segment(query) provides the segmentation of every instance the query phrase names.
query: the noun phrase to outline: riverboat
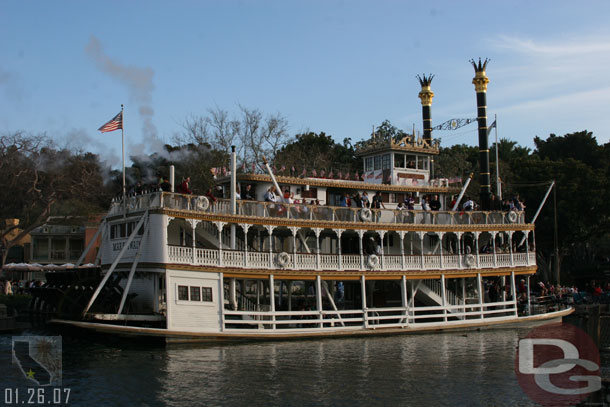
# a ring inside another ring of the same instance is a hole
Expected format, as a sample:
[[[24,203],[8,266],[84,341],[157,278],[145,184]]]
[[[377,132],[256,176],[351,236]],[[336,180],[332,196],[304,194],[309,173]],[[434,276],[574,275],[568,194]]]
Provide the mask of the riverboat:
[[[269,169],[267,174],[238,173],[233,152],[230,175],[217,180],[227,199],[159,191],[115,200],[97,231],[101,241],[95,267],[49,272],[47,286],[36,295],[37,308],[55,311],[53,323],[113,334],[158,337],[168,341],[190,341],[293,338],[403,333],[510,326],[559,318],[572,310],[543,310],[535,315],[529,297],[529,279],[537,271],[534,224],[526,222],[524,212],[491,210],[489,203],[489,174],[488,149],[480,138],[487,138],[485,100],[480,83],[486,84],[485,64],[475,65],[481,159],[481,210],[466,210],[451,201],[460,202],[465,189],[431,176],[434,157],[439,153],[439,143],[431,138],[431,77],[421,77],[424,136],[409,135],[400,140],[374,136],[358,150],[364,161],[363,178],[355,181],[293,176],[277,176]],[[340,206],[344,193],[379,195],[383,207]],[[424,197],[437,195],[439,210],[425,210]],[[248,188],[254,200],[238,200],[234,191]],[[265,195],[271,187],[281,192],[276,201],[265,201]],[[406,198],[414,204],[413,208],[399,206]]]

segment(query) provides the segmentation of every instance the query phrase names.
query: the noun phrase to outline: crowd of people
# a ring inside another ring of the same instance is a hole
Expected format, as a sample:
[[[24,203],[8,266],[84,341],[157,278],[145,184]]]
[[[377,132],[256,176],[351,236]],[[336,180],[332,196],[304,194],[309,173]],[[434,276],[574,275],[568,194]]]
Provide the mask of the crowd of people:
[[[2,279],[0,282],[0,294],[8,295],[12,295],[27,294],[30,289],[39,287],[43,285],[43,282],[40,280],[18,280]]]

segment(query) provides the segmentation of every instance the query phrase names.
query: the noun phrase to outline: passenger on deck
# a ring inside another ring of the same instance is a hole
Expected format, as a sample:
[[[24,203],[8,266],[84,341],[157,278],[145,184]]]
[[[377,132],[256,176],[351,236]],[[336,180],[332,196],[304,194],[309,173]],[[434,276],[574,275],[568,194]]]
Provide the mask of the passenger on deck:
[[[177,192],[183,194],[192,194],[192,192],[189,186],[191,180],[190,177],[185,178],[183,181],[178,187]]]
[[[215,203],[217,200],[212,191],[212,188],[208,188],[205,194],[205,195],[208,199],[211,205]]]
[[[251,184],[247,184],[243,195],[243,199],[248,200],[254,200]]]
[[[438,195],[434,195],[429,204],[432,211],[436,211],[440,210],[441,206],[441,202],[439,200]]]
[[[368,208],[370,207],[370,203],[368,195],[369,194],[365,191],[363,191],[361,199],[362,201],[362,207],[364,208]]]
[[[167,179],[166,178],[162,178],[162,182],[160,183],[160,187],[162,191],[166,192],[170,192],[171,190],[171,185]]]
[[[474,201],[468,196],[467,195],[466,200],[463,205],[463,210],[466,211],[471,211],[475,210],[476,205]]]

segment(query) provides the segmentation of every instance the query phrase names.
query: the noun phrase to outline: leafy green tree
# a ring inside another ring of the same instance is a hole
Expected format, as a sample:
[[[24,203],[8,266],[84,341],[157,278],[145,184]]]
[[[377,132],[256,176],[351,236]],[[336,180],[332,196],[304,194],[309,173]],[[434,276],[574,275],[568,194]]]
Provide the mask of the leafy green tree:
[[[308,132],[309,133],[297,134],[294,141],[288,144],[278,151],[275,162],[276,166],[284,166],[289,169],[293,167],[296,169],[312,169],[339,172],[337,171],[348,172],[362,171],[362,159],[356,156],[355,151],[350,139],[345,139],[343,144],[336,143],[329,134],[328,136],[323,132],[318,133]]]

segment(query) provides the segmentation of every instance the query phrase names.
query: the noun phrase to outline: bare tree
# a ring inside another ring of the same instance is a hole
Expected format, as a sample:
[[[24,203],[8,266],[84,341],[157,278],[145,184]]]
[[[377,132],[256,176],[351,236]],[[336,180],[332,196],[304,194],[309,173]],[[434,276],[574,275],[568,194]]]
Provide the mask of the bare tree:
[[[278,151],[290,141],[288,130],[288,122],[281,114],[277,113],[265,117],[259,109],[252,109],[239,104],[239,115],[235,117],[230,116],[229,112],[220,108],[208,109],[208,116],[191,116],[186,119],[183,125],[184,133],[178,141],[185,144],[191,143],[196,144],[207,143],[213,149],[221,152],[228,153],[232,145],[236,146],[237,155],[243,164],[261,163],[263,155],[273,162]]]

